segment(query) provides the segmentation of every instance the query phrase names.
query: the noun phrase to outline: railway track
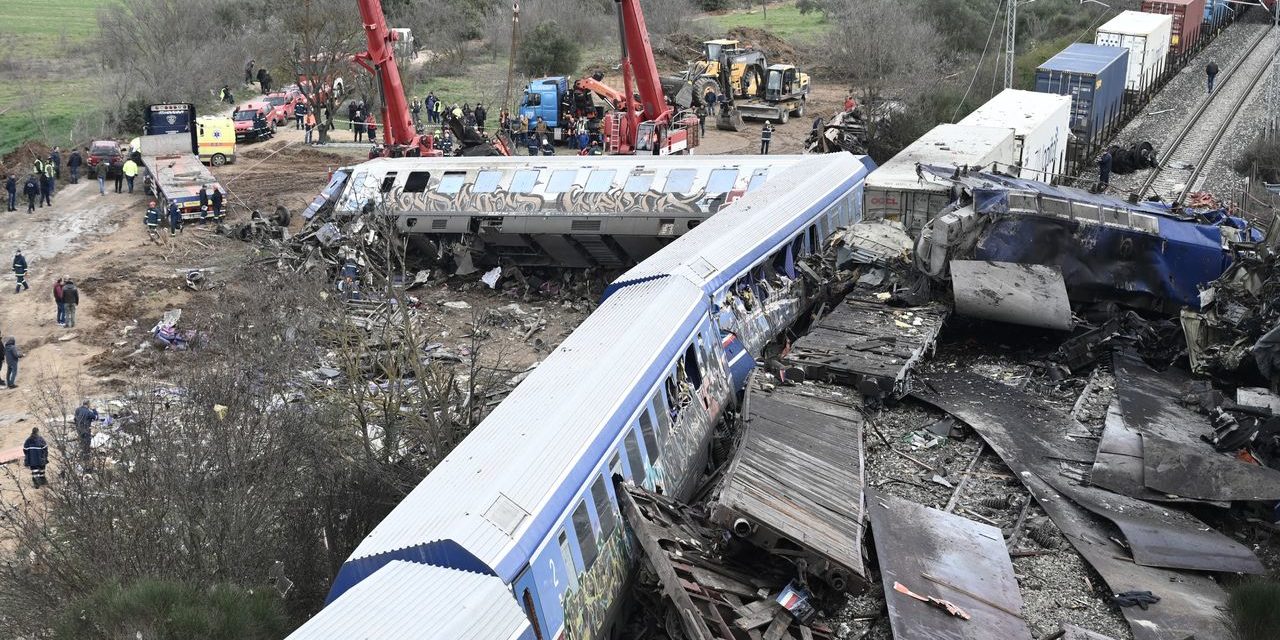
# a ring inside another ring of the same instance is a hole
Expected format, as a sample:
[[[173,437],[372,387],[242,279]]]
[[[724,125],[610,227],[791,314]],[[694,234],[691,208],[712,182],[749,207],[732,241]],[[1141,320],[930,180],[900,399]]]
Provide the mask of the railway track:
[[[1190,191],[1214,154],[1218,146],[1261,81],[1266,76],[1280,43],[1277,29],[1268,26],[1246,49],[1230,68],[1219,74],[1214,92],[1202,98],[1183,127],[1159,156],[1157,165],[1143,183],[1138,192],[1141,198],[1157,195],[1169,202],[1181,202],[1186,193]]]

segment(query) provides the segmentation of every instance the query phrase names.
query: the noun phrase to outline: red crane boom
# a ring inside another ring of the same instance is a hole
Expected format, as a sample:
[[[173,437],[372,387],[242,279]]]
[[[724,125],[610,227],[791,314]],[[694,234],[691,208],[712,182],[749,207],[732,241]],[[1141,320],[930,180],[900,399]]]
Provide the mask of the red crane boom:
[[[673,123],[673,110],[666,102],[639,0],[614,0],[618,5],[619,30],[622,48],[623,102],[606,123],[606,131],[612,152],[621,153],[643,153],[666,154],[686,151],[697,145],[696,130],[696,118],[687,118],[678,123]],[[636,104],[636,92],[640,98],[640,104]]]
[[[368,47],[366,51],[355,56],[355,62],[373,74],[380,84],[382,96],[381,120],[385,146],[389,156],[396,147],[403,153],[412,151],[421,155],[443,155],[434,148],[433,139],[418,134],[414,127],[399,71],[395,61],[393,43],[399,36],[388,28],[380,0],[357,0]]]

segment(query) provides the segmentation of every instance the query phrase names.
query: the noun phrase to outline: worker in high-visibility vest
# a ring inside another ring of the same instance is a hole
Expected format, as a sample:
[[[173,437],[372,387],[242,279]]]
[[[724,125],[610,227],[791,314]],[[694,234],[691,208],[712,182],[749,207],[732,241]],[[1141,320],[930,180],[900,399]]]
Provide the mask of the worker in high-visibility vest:
[[[122,170],[127,183],[128,193],[132,194],[134,189],[135,180],[139,170],[138,164],[131,158],[124,163]]]

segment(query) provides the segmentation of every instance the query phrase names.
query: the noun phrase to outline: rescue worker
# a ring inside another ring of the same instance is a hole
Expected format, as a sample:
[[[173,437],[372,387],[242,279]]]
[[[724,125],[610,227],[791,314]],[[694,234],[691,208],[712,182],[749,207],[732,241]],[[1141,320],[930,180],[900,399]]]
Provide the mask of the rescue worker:
[[[602,149],[599,141],[594,140],[590,143],[590,147],[588,153],[589,155],[596,156],[602,155]]]
[[[44,166],[44,174],[38,174],[41,198],[40,206],[52,205],[51,199],[54,189],[54,176],[52,166],[46,163]]]
[[[38,427],[33,427],[30,435],[25,441],[23,446],[24,456],[24,465],[31,470],[33,484],[37,489],[47,484],[45,470],[48,463],[48,445],[44,438],[40,436]]]
[[[379,149],[378,145],[373,145],[368,155],[368,159],[372,160],[381,157],[380,149]]]
[[[305,118],[309,113],[309,106],[304,102],[300,102],[295,105],[294,115],[295,123],[295,129],[300,131],[303,127]]]
[[[182,214],[176,202],[170,202],[168,209],[169,227],[171,237],[175,237],[178,232],[182,230],[182,223],[183,221]]]
[[[485,128],[487,117],[487,111],[481,103],[477,103],[473,111],[476,127],[483,132]]]
[[[62,165],[60,147],[55,146],[50,154],[49,162],[53,165],[55,180],[61,180],[61,163]]]
[[[844,102],[844,112],[852,112],[857,105],[857,104],[852,94],[848,94]]]
[[[410,106],[413,124],[416,126],[420,125],[421,121],[420,116],[422,108],[422,104],[417,97],[414,97],[411,102]]]
[[[377,123],[372,113],[370,113],[366,120],[366,132],[367,136],[370,141],[376,141],[377,137]]]
[[[16,382],[18,371],[18,360],[23,356],[16,345],[16,339],[11,336],[5,339],[4,344],[4,357],[6,368],[5,382],[9,388],[17,388]]]
[[[135,181],[139,171],[139,167],[137,162],[133,158],[129,158],[124,164],[122,168],[122,173],[127,183],[128,193],[133,194]]]
[[[1216,76],[1219,72],[1219,68],[1215,61],[1210,61],[1205,68],[1207,79],[1207,92],[1211,94],[1213,90]]]
[[[114,172],[114,187],[116,193],[122,193],[123,189],[124,175],[123,169],[118,171]],[[100,164],[108,166],[108,173],[110,173],[109,165],[110,163],[104,159]]]
[[[199,213],[200,219],[200,223],[203,224],[206,220],[209,208],[209,194],[207,186],[202,184],[198,193],[200,205]]]
[[[437,123],[441,123],[442,121],[444,110],[444,103],[438,99],[436,99],[432,113],[433,115],[433,122]]]
[[[40,176],[44,175],[45,167],[45,163],[41,158],[36,158],[33,163],[32,171],[35,175]]]
[[[338,284],[339,291],[343,294],[343,299],[349,299],[358,297],[358,264],[354,256],[349,253],[344,262],[340,275],[340,280]]]
[[[305,144],[312,144],[313,132],[316,126],[316,118],[314,114],[310,113],[306,113],[303,117],[303,126],[305,131],[304,138]]]
[[[80,169],[83,163],[83,160],[78,151],[73,149],[67,161],[67,165],[70,172],[70,184],[78,184]]]
[[[435,110],[438,100],[434,95],[434,92],[429,92],[424,105],[429,123],[434,123],[438,122]]]
[[[27,212],[31,213],[35,212],[37,199],[40,195],[40,187],[37,179],[33,174],[26,179],[23,188],[23,193],[27,199],[28,207]]]
[[[354,142],[360,142],[366,130],[365,117],[364,119],[363,111],[357,108],[353,120]]]
[[[1112,155],[1108,149],[1102,153],[1097,162],[1099,173],[1099,180],[1097,192],[1104,192],[1108,187],[1113,161]]]
[[[349,130],[354,130],[354,124],[357,119],[358,103],[354,100],[349,103],[347,108],[348,122],[348,126]]]
[[[17,210],[17,180],[15,175],[11,173],[7,175],[5,182],[5,188],[7,196],[7,211],[12,212]]]
[[[64,280],[60,276],[55,283],[53,288],[53,292],[56,308],[56,321],[59,326],[65,326],[66,320],[66,316],[64,296]]]
[[[221,223],[224,217],[223,203],[224,199],[223,193],[221,189],[215,188],[210,196],[211,213],[215,222]]]
[[[75,411],[73,417],[74,426],[80,440],[80,458],[85,461],[89,460],[91,454],[92,426],[98,416],[96,411],[92,409],[90,401],[86,399]]]
[[[249,59],[244,68],[244,84],[248,85],[252,83],[254,76],[254,67],[257,62],[253,59]]]
[[[705,136],[706,133],[705,124],[707,116],[706,106],[700,105],[696,109],[696,113],[699,123],[700,135]]]
[[[760,155],[768,155],[771,141],[774,130],[770,120],[766,120],[761,131],[760,141],[761,145],[760,150]]]
[[[66,310],[66,328],[74,328],[76,323],[76,313],[79,302],[78,288],[75,284],[69,277],[65,277],[63,288],[63,299]]]
[[[149,234],[153,234],[157,232],[161,219],[161,215],[156,201],[150,201],[145,213],[144,220]]]
[[[29,285],[26,281],[26,277],[29,264],[19,248],[16,252],[12,262],[12,269],[16,278],[15,294],[25,290],[29,289]]]

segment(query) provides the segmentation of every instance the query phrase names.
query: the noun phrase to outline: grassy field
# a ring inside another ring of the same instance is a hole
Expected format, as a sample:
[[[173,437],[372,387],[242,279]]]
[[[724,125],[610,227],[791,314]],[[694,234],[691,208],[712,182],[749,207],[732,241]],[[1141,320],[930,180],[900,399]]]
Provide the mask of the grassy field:
[[[48,138],[47,142],[65,146],[75,121],[95,106],[95,83],[84,70],[69,74],[63,58],[68,50],[86,42],[97,30],[97,10],[110,0],[4,0],[0,20],[0,70],[12,79],[0,84],[0,154],[4,154],[30,138]],[[40,58],[50,60],[48,64],[39,63]]]
[[[817,11],[803,14],[796,8],[794,1],[768,5],[767,16],[760,6],[755,6],[748,10],[708,16],[698,20],[710,21],[717,30],[726,30],[738,27],[747,27],[765,29],[781,38],[789,40],[812,40],[826,32],[831,27]]]

